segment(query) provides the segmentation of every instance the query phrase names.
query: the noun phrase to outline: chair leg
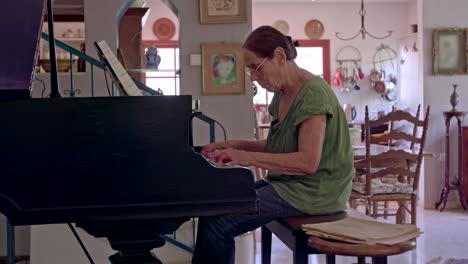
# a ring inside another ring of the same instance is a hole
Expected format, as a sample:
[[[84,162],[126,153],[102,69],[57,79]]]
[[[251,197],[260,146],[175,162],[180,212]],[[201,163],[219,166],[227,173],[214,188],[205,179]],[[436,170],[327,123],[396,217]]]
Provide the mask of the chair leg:
[[[295,236],[295,246],[293,249],[293,264],[308,264],[308,248],[307,243],[305,239],[303,240],[300,239],[300,236]]]
[[[357,257],[357,262],[358,260],[357,264],[366,264],[365,259],[365,257]]]
[[[371,214],[371,209],[370,211],[372,204],[372,202],[370,201],[366,201],[365,204],[365,214],[369,216],[373,216]]]
[[[270,230],[265,226],[262,226],[261,231],[261,263],[264,264],[270,264],[271,262],[271,250],[272,238],[272,234]]]
[[[384,219],[387,219],[388,217],[389,202],[388,201],[384,201]]]
[[[372,264],[387,264],[387,256],[382,256],[384,257],[372,257]]]
[[[308,264],[308,254],[306,252],[298,250],[297,250],[293,252],[293,264]]]
[[[336,264],[336,260],[335,255],[333,255],[327,254],[326,257],[326,264]]]
[[[403,202],[398,201],[398,208],[396,214],[396,224],[404,224],[405,222],[405,211]]]
[[[357,204],[355,200],[354,199],[350,199],[349,202],[349,204],[350,208],[357,209]]]
[[[372,213],[372,217],[377,218],[378,212],[379,201],[374,201],[372,204],[373,209],[372,207],[373,212]]]
[[[417,225],[416,224],[417,220],[417,197],[416,195],[412,195],[411,204],[411,224]]]

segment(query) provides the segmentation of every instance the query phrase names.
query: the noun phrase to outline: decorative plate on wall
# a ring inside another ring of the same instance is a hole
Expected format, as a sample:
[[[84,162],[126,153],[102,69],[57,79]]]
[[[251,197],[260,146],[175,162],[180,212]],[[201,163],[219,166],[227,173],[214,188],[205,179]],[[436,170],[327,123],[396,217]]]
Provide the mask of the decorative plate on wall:
[[[156,20],[153,25],[153,31],[156,37],[160,40],[169,40],[174,36],[175,32],[175,25],[170,19],[166,18],[161,18],[157,20]]]
[[[324,31],[324,27],[322,23],[319,20],[315,19],[311,19],[313,20],[309,20],[305,25],[305,28],[304,28],[306,36],[310,39],[318,39],[323,35]]]
[[[282,34],[287,35],[288,35],[289,31],[289,24],[284,20],[277,20],[273,23],[273,27],[280,31]]]

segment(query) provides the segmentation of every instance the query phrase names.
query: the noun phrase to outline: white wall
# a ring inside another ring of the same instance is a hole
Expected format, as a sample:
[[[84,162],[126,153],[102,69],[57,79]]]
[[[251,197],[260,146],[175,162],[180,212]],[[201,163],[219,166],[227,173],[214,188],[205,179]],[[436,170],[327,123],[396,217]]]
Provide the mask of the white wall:
[[[416,0],[412,0],[408,1],[408,24],[410,25],[414,24],[418,24],[418,1]],[[408,32],[406,33],[410,33],[409,29],[411,29],[408,26]]]
[[[401,87],[404,87],[406,89],[400,89],[399,92],[398,108],[405,109],[410,107],[415,109],[418,104],[422,104],[423,94],[422,90],[420,89],[419,70],[419,59],[418,52],[415,52],[413,49],[414,44],[416,43],[417,47],[420,46],[417,40],[419,36],[415,35],[411,35],[402,38],[399,50],[401,57],[404,61],[404,63],[400,64],[400,81]],[[403,51],[405,45],[409,50],[408,52]]]
[[[201,96],[201,66],[189,66],[189,54],[201,54],[201,42],[243,42],[245,38],[251,30],[251,9],[248,7],[248,22],[240,24],[231,24],[199,25],[199,1],[173,0],[180,13],[179,19],[180,27],[180,53],[181,75],[181,94],[191,94],[193,98],[201,100],[201,111],[205,114],[221,122],[226,129],[228,139],[253,139],[253,128],[254,126],[252,97],[254,96],[246,77],[246,93],[242,95],[218,96]],[[203,144],[208,143],[206,126],[200,122],[195,123],[195,144]],[[250,7],[252,1],[248,0],[246,5]],[[222,139],[221,135],[218,130],[217,138]]]
[[[170,40],[177,40],[179,35],[179,21],[177,17],[162,0],[147,0],[145,7],[150,8],[148,12],[148,16],[143,26],[142,37],[143,40],[157,40],[157,38],[153,32],[153,25],[156,20],[160,18],[168,18],[175,24],[176,30],[174,35]]]
[[[400,84],[402,88],[399,91],[398,107],[402,109],[411,108],[415,110],[418,104],[423,104],[422,76],[421,78],[422,73],[420,65],[419,57],[422,52],[421,44],[418,38],[418,34],[411,33],[410,29],[410,25],[418,23],[417,1],[411,1],[407,4],[408,8],[407,18],[408,24],[403,35],[400,39],[400,43],[398,51],[401,59],[405,61],[400,64]],[[405,51],[405,46],[408,51]]]
[[[455,27],[468,27],[468,21],[466,17],[466,10],[468,10],[468,1],[464,0],[451,0],[445,1],[442,5],[440,0],[422,0],[423,26],[422,30],[424,71],[423,75],[424,91],[424,105],[431,105],[431,114],[426,145],[426,150],[437,153],[437,158],[432,162],[425,162],[425,207],[433,209],[435,203],[439,198],[443,183],[443,164],[439,159],[439,154],[444,153],[444,135],[445,127],[442,112],[452,109],[449,101],[449,97],[452,92],[452,83],[459,83],[459,88],[460,102],[458,108],[461,110],[468,110],[468,79],[466,75],[456,76],[432,76],[432,30],[436,28]],[[452,177],[455,175],[455,168],[457,154],[455,141],[453,141],[451,148]],[[452,191],[450,196],[449,202],[447,207],[460,207],[460,203],[456,191]],[[452,139],[456,138],[454,121],[452,121]]]
[[[383,40],[376,40],[367,36],[364,40],[360,37],[350,41],[343,41],[336,38],[333,32],[340,32],[342,37],[349,37],[357,33],[361,25],[361,20],[359,15],[360,3],[321,3],[317,1],[308,3],[254,3],[252,23],[254,28],[263,25],[272,25],[278,19],[282,19],[288,22],[290,27],[290,35],[294,39],[307,39],[304,30],[304,25],[311,19],[318,19],[323,23],[325,31],[321,39],[330,39],[331,65],[331,76],[334,77],[337,66],[335,62],[336,55],[343,46],[351,45],[358,48],[362,56],[362,68],[367,77],[373,66],[372,59],[377,47],[383,43],[398,51],[401,36],[406,35],[409,27],[408,18],[408,3],[366,3],[365,8],[367,12],[365,19],[365,27],[371,34],[379,36],[385,35],[389,29],[395,31],[391,37]],[[364,120],[364,105],[369,105],[371,109],[380,110],[390,110],[392,103],[382,98],[371,89],[369,80],[365,79],[358,83],[362,89],[356,92],[342,93],[338,87],[333,87],[341,103],[350,103],[357,106],[358,113],[357,120]]]
[[[205,114],[221,122],[226,129],[228,139],[253,139],[253,122],[252,99],[252,92],[249,85],[246,85],[246,94],[238,96],[201,96],[201,66],[190,66],[188,62],[190,54],[201,54],[200,46],[201,42],[216,42],[220,41],[231,42],[243,42],[245,37],[251,29],[250,22],[242,24],[199,25],[199,6],[198,2],[186,1],[181,2],[173,1],[179,9],[181,21],[161,0],[148,0],[146,6],[150,8],[148,18],[143,27],[143,40],[155,40],[157,39],[153,32],[153,23],[158,19],[164,17],[171,19],[176,26],[176,32],[172,40],[180,39],[181,87],[181,94],[191,94],[194,98],[201,100],[201,111]],[[196,120],[195,123],[194,144],[201,145],[208,143],[208,127],[206,123]],[[218,125],[216,128],[216,137],[219,141],[224,138],[221,130]],[[235,116],[236,111],[241,114]],[[183,23],[182,27],[179,25]]]

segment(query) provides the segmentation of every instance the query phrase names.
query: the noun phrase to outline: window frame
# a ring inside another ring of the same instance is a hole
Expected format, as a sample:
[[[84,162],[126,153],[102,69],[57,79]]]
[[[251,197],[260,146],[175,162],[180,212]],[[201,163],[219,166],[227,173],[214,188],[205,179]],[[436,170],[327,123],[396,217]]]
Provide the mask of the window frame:
[[[323,52],[322,51],[323,71],[323,77],[326,82],[330,85],[331,85],[331,69],[330,46],[330,40],[328,39],[320,39],[316,40],[304,39],[301,39],[297,40],[299,44],[299,47],[318,47],[322,48]]]
[[[180,62],[177,62],[176,51],[176,49],[179,49],[179,55],[180,57],[179,41],[177,40],[143,40],[142,42],[141,57],[144,58],[145,54],[145,50],[152,45],[153,45],[157,48],[173,48],[174,50],[174,65],[179,67],[180,68]],[[175,74],[173,76],[155,77],[147,77],[147,73],[145,71],[144,74],[144,83],[146,86],[146,81],[148,78],[153,79],[173,79],[174,81],[174,85],[175,93],[173,94],[179,95],[180,93],[180,74],[176,73],[181,69],[174,69],[175,70]],[[177,80],[179,80],[179,89],[177,89]]]

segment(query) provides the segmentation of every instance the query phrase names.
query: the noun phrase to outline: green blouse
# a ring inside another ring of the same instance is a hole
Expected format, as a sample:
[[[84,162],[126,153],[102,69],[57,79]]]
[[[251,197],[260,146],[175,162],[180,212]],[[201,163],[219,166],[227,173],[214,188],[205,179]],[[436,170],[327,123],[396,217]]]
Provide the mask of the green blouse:
[[[292,176],[270,171],[265,180],[272,185],[280,196],[296,209],[312,215],[323,214],[330,214],[344,210],[351,193],[352,179],[354,174],[352,149],[347,122],[341,106],[335,94],[325,81],[319,77],[314,77],[305,82],[284,119],[280,123],[278,118],[279,104],[281,95],[276,92],[268,109],[273,118],[267,140],[266,151],[270,153],[283,153],[298,152],[299,129],[302,122],[314,115],[321,115],[326,114],[328,117],[320,162],[317,171],[312,175]]]

